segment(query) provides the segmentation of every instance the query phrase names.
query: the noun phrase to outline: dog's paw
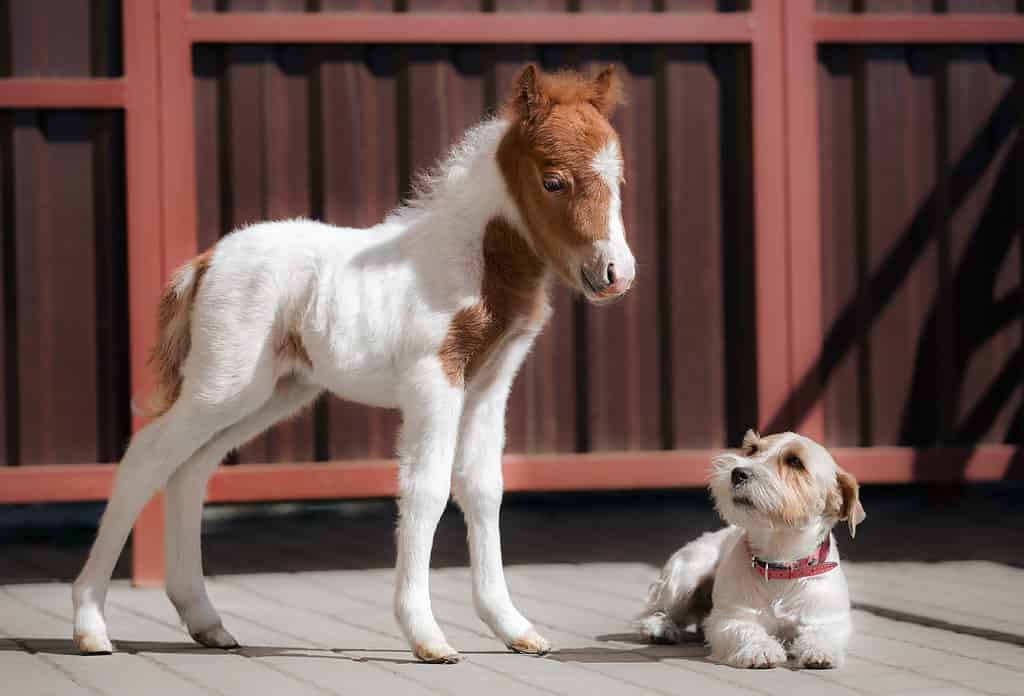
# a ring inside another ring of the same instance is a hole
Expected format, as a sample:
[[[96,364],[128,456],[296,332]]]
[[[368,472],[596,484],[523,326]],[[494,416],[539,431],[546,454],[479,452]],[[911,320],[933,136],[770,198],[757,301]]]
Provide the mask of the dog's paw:
[[[683,635],[683,631],[666,613],[658,611],[644,617],[638,621],[638,627],[643,638],[648,642],[655,644],[675,644],[681,642]]]
[[[214,626],[191,634],[194,641],[201,645],[209,648],[232,649],[239,647],[237,640],[224,628],[222,624],[219,623]]]
[[[813,647],[808,647],[801,651],[795,656],[800,665],[804,668],[811,669],[832,669],[838,667],[841,662],[841,656],[837,655],[826,649]]]
[[[723,660],[734,667],[757,669],[769,669],[787,663],[787,653],[780,643],[772,638],[761,641],[756,641],[744,646],[733,655]]]
[[[114,650],[112,643],[106,635],[102,633],[76,633],[73,638],[74,644],[81,654],[86,655],[101,655],[112,654]]]
[[[521,637],[508,643],[507,647],[518,653],[541,656],[550,652],[551,648],[550,643],[533,628],[531,627],[529,631]]]
[[[436,664],[455,664],[461,661],[461,657],[457,651],[445,642],[438,643],[417,643],[414,647],[414,654],[420,660],[427,663]]]

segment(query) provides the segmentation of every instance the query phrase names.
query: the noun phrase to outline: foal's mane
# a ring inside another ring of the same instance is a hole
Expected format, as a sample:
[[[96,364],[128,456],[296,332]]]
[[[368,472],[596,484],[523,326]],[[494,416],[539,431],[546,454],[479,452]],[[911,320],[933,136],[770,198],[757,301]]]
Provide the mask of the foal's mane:
[[[489,116],[465,132],[460,140],[451,146],[445,157],[430,168],[418,172],[413,176],[412,193],[399,206],[388,214],[386,221],[400,221],[415,217],[424,212],[458,204],[462,200],[480,193],[473,186],[474,180],[473,171],[476,164],[495,155],[502,135],[509,125],[509,121],[499,116]]]

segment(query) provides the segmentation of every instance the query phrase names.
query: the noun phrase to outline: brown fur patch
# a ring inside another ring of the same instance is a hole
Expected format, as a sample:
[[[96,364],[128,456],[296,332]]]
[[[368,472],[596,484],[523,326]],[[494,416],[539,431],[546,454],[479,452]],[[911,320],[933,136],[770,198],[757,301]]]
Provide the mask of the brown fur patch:
[[[470,381],[498,342],[512,332],[537,325],[545,319],[547,304],[547,295],[544,281],[545,265],[516,231],[504,219],[494,218],[488,224],[484,235],[483,248],[484,269],[480,301],[457,312],[453,318],[439,352],[442,367],[451,384],[458,386]]]
[[[779,477],[782,483],[783,499],[776,516],[782,523],[790,526],[798,524],[815,512],[815,507],[819,498],[819,493],[812,474],[803,467],[796,467],[786,464],[787,457],[795,456],[806,462],[810,455],[800,443],[795,443],[784,448],[776,455],[774,464],[777,468]],[[762,438],[763,442],[769,438]]]
[[[312,361],[303,343],[300,335],[294,331],[290,331],[284,334],[283,338],[276,347],[276,354],[279,359],[303,363],[308,368],[312,368]]]
[[[190,283],[184,288],[180,287],[180,279],[185,267],[179,270],[165,287],[158,306],[158,340],[151,353],[149,361],[157,370],[158,381],[156,396],[146,415],[150,417],[158,417],[167,411],[180,396],[183,378],[181,368],[191,348],[191,315],[195,300],[203,278],[212,261],[213,248],[193,258],[190,263],[192,275]]]

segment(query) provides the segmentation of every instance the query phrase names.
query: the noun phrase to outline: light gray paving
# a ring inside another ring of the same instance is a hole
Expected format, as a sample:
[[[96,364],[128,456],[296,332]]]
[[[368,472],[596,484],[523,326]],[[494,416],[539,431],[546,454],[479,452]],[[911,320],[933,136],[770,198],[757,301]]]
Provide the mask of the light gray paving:
[[[557,650],[543,659],[511,654],[491,636],[472,610],[463,529],[457,515],[447,514],[438,535],[432,590],[436,614],[452,643],[463,652],[464,662],[454,666],[419,664],[411,658],[391,614],[392,504],[317,509],[308,514],[286,516],[211,514],[205,531],[210,595],[243,648],[229,652],[203,649],[190,642],[162,591],[133,589],[125,579],[115,580],[108,598],[108,618],[118,654],[83,658],[71,648],[69,583],[87,547],[88,533],[70,533],[71,542],[56,546],[45,534],[0,532],[0,695],[252,694],[623,694],[786,694],[792,696],[827,694],[1024,694],[1024,559],[1010,547],[1019,528],[1018,490],[1002,497],[968,491],[956,514],[930,507],[926,493],[900,500],[881,491],[867,523],[855,542],[839,537],[855,602],[856,633],[844,669],[819,672],[789,669],[742,671],[709,663],[703,645],[651,646],[638,643],[631,624],[662,558],[684,539],[716,524],[702,496],[522,499],[511,501],[504,520],[509,583],[519,605],[553,642]],[[927,515],[932,518],[917,531],[887,538],[886,528]],[[943,546],[931,534],[959,523],[958,541]]]

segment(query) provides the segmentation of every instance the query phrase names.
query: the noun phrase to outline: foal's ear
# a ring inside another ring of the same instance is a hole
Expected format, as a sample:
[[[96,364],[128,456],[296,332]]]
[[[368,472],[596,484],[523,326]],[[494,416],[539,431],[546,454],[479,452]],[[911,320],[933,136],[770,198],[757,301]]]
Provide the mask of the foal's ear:
[[[593,92],[589,101],[601,114],[607,118],[611,116],[615,109],[623,100],[623,89],[621,81],[618,77],[614,65],[608,65],[600,71],[593,80]]]
[[[519,74],[515,81],[512,100],[518,115],[524,119],[529,119],[538,115],[545,109],[548,101],[542,90],[540,73],[536,65],[531,63],[525,66]]]
[[[839,519],[847,521],[851,538],[855,537],[856,527],[867,517],[859,499],[859,485],[854,476],[840,468],[837,472],[837,483],[839,498]]]

